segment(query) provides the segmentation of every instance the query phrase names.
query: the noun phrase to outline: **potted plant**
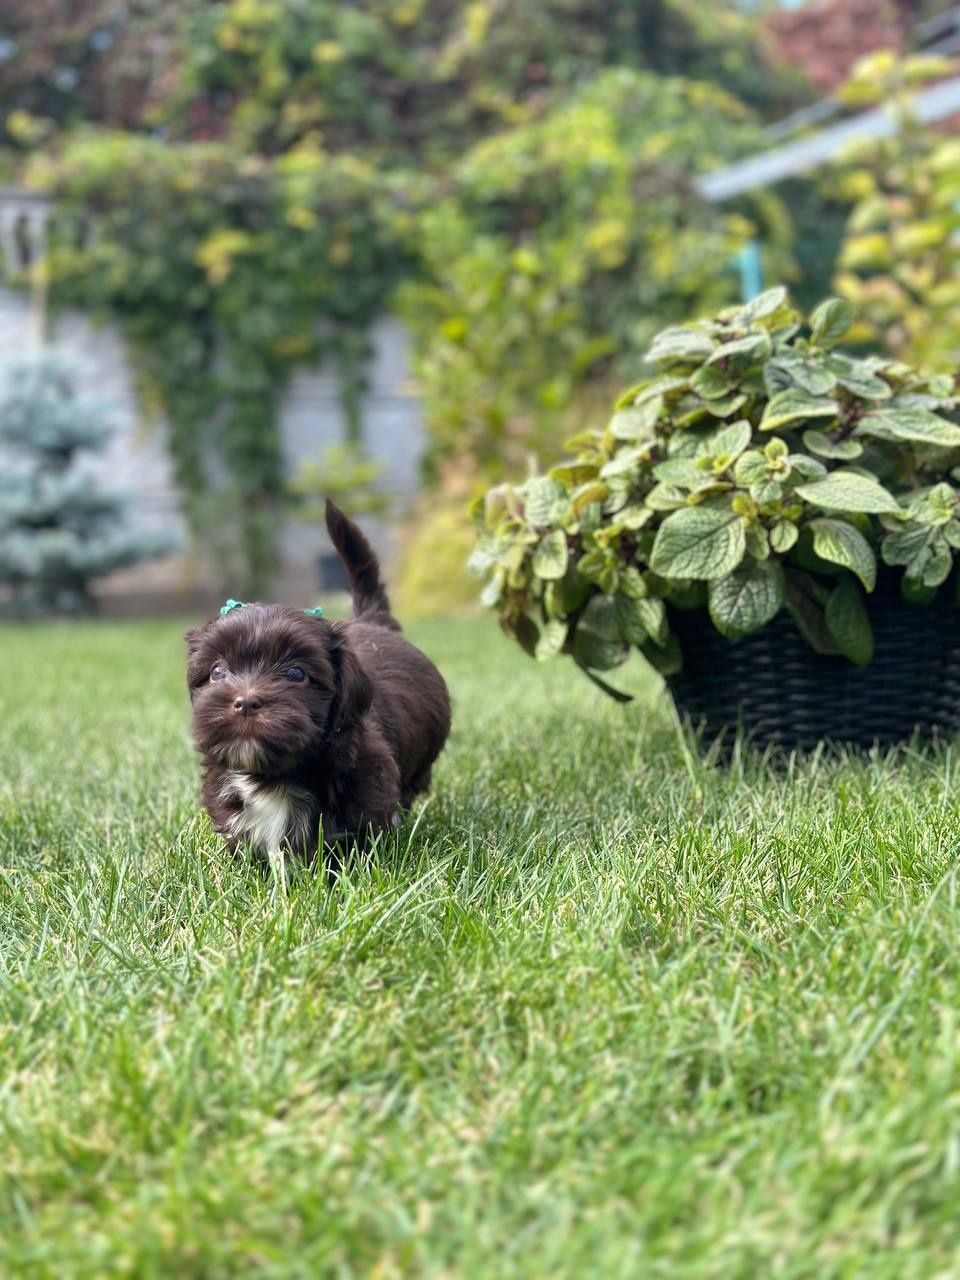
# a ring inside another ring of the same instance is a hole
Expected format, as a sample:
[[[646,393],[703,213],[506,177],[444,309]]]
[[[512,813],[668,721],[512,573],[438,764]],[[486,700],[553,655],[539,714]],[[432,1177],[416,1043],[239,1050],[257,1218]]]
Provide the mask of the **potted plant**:
[[[855,318],[850,303],[831,298],[804,322],[780,287],[714,317],[660,332],[647,355],[656,375],[625,392],[605,430],[588,430],[567,442],[568,458],[546,474],[491,489],[475,510],[481,533],[471,568],[488,578],[482,600],[498,610],[502,626],[540,661],[567,653],[600,687],[619,697],[602,676],[638,648],[664,674],[677,706],[713,735],[740,723],[757,742],[808,747],[823,738],[861,743],[898,741],[915,731],[960,730],[960,647],[953,554],[960,544],[960,426],[951,420],[956,388],[951,375],[927,375],[903,363],[841,353],[836,346]]]

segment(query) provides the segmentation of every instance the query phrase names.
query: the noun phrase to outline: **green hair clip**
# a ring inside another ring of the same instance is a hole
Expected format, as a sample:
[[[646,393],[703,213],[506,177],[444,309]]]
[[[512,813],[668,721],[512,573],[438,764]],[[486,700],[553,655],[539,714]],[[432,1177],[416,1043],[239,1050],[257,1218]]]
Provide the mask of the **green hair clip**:
[[[244,602],[229,598],[219,610],[220,616],[225,616],[234,610],[244,607]],[[304,614],[318,618],[323,617],[324,611],[322,607],[317,607],[303,610]]]

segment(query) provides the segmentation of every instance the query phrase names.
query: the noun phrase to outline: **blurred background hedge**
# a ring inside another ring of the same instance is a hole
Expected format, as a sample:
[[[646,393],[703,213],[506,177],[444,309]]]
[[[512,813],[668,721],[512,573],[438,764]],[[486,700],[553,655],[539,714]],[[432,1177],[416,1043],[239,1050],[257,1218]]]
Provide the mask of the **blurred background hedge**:
[[[474,590],[459,572],[423,579],[425,547],[468,547],[466,500],[497,475],[522,473],[531,455],[547,459],[614,386],[637,374],[641,350],[663,325],[714,310],[741,293],[735,255],[746,242],[761,242],[765,277],[790,281],[801,301],[826,293],[836,269],[845,293],[870,299],[862,338],[874,342],[881,327],[912,357],[949,358],[957,342],[931,339],[925,316],[957,312],[950,253],[922,286],[886,279],[878,235],[903,250],[901,188],[923,164],[949,197],[958,167],[954,144],[919,130],[895,145],[911,147],[909,175],[890,153],[861,158],[843,181],[810,178],[717,206],[697,194],[696,177],[765,146],[764,127],[823,94],[798,49],[805,29],[773,5],[689,0],[378,0],[177,0],[6,0],[0,38],[0,168],[8,181],[28,181],[95,225],[96,234],[55,240],[47,265],[54,299],[108,314],[120,322],[132,346],[144,402],[166,413],[183,504],[195,532],[238,552],[237,589],[255,592],[276,564],[279,517],[293,499],[281,463],[277,408],[292,371],[325,355],[335,358],[348,422],[356,423],[369,325],[384,309],[397,308],[412,332],[428,437],[422,485],[400,588],[409,606],[441,607]],[[929,6],[889,2],[859,18],[858,38],[903,36]],[[212,447],[223,457],[232,500],[215,502],[203,459]],[[933,232],[926,208],[910,212],[915,253],[925,253],[917,223]],[[899,63],[860,79],[886,95]],[[898,226],[875,224],[881,187]],[[360,457],[350,459],[351,477],[376,476]],[[854,216],[839,265],[836,257],[851,208]]]

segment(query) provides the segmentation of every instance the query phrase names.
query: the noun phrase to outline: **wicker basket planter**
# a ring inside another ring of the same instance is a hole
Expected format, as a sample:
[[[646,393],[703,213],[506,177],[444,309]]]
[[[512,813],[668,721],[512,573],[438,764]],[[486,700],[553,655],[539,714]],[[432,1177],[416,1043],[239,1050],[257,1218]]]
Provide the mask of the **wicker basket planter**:
[[[677,711],[702,731],[706,743],[741,727],[753,745],[809,749],[824,740],[864,747],[896,744],[917,734],[924,739],[960,732],[960,615],[953,583],[947,584],[929,606],[916,606],[903,601],[896,574],[883,574],[868,604],[876,645],[874,660],[862,669],[843,658],[816,654],[801,636],[788,613],[782,610],[767,626],[745,638],[732,640],[718,634],[703,611],[670,610],[671,627],[683,651],[684,669],[667,680]]]

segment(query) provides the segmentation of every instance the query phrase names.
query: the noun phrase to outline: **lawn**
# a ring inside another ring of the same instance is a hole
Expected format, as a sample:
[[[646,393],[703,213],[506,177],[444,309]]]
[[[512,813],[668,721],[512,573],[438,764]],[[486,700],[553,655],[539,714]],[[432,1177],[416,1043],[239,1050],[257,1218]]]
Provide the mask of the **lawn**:
[[[179,629],[169,624],[90,625],[0,631],[0,1045],[0,1275],[35,1277],[649,1277],[952,1277],[960,1275],[960,905],[956,896],[960,759],[952,746],[851,761],[827,754],[779,768],[741,753],[728,768],[708,768],[682,746],[654,680],[638,669],[625,678],[641,696],[627,709],[610,704],[567,664],[539,667],[509,646],[489,620],[421,624],[412,634],[442,666],[455,696],[455,729],[429,800],[391,841],[332,885],[323,876],[301,876],[287,894],[223,852],[197,807],[197,766],[189,745]]]

